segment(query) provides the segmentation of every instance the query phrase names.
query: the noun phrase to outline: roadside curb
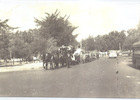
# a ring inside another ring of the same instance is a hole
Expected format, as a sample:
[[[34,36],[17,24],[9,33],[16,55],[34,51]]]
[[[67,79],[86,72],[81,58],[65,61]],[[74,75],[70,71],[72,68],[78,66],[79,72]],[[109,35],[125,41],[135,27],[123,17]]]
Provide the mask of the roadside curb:
[[[0,72],[6,72],[17,71],[30,70],[36,69],[43,68],[42,65],[42,63],[30,63],[32,64],[27,64],[20,66],[4,67],[0,68]]]

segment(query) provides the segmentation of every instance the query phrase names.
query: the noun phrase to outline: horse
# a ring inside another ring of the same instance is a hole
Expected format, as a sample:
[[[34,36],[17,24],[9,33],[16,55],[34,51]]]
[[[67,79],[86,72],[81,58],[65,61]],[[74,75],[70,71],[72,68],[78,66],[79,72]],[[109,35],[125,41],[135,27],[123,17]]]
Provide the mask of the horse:
[[[52,61],[54,65],[54,67],[58,68],[59,66],[59,55],[58,54],[54,54],[53,57]]]
[[[51,53],[46,53],[48,54],[43,54],[43,68],[46,69],[47,69],[48,63],[50,63],[50,68],[53,69],[54,65],[53,63],[54,57]],[[44,67],[44,65],[45,65],[45,66]]]
[[[60,56],[59,60],[60,64],[61,62],[62,68],[65,64],[69,69],[71,61],[71,56],[72,56],[71,52],[67,51],[62,51],[64,52],[60,52]]]

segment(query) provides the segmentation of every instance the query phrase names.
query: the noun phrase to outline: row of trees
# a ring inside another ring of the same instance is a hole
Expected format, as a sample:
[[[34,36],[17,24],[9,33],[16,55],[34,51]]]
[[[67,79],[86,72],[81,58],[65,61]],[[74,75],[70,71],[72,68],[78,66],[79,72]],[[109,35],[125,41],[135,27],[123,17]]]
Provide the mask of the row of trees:
[[[123,48],[126,49],[131,50],[132,49],[132,45],[136,42],[140,40],[140,23],[139,23],[137,28],[133,29],[130,29],[127,31],[128,35],[125,40],[124,45],[123,43]]]
[[[30,29],[26,31],[18,31],[14,34],[13,30],[18,28],[19,27],[15,28],[11,27],[7,24],[8,20],[0,21],[0,58],[3,59],[10,59],[15,57],[16,58],[23,58],[27,60],[31,60],[33,55],[34,56],[41,55],[42,53],[47,52],[51,52],[56,49],[62,45],[71,45],[75,46],[79,43],[75,40],[78,35],[74,35],[72,34],[74,30],[79,27],[77,27],[73,26],[68,20],[69,16],[65,15],[64,17],[60,16],[60,11],[59,13],[57,9],[56,12],[51,14],[47,13],[46,14],[45,18],[43,18],[39,19],[35,18],[36,25],[39,27],[36,29]],[[120,32],[116,31],[109,32],[111,33],[104,35],[103,36],[99,35],[96,37],[90,36],[86,39],[82,41],[82,45],[84,49],[89,50],[94,50],[96,49],[100,51],[105,51],[113,49],[114,50],[122,49],[126,49],[131,50],[132,48],[132,44],[137,41],[139,40],[140,36],[140,22],[137,29],[130,29],[127,31],[128,35],[126,36],[124,29]]]
[[[108,34],[104,35],[103,36],[99,35],[98,36],[94,38],[95,37],[90,36],[86,39],[82,41],[83,48],[86,48],[86,50],[95,50],[95,49],[100,51],[115,50],[120,50],[118,49],[123,47],[123,44],[126,37],[125,32],[124,30],[120,32],[116,31],[113,31]]]
[[[9,20],[1,21],[0,22],[0,58],[3,59],[18,58],[22,58],[28,60],[32,60],[32,56],[35,56],[43,54],[45,52],[51,52],[59,47],[63,45],[77,45],[74,43],[78,43],[76,40],[77,35],[72,35],[73,31],[78,27],[73,26],[69,21],[68,18],[69,18],[66,14],[64,17],[60,16],[60,11],[59,13],[57,9],[56,12],[51,14],[47,13],[46,14],[45,18],[39,19],[35,18],[36,25],[39,27],[36,29],[30,29],[26,31],[18,31],[15,33],[12,31],[16,28],[13,28],[7,25],[7,21]]]
[[[82,47],[86,49],[87,50],[95,50],[95,49],[100,51],[115,50],[120,50],[118,49],[127,50],[132,50],[132,45],[136,42],[140,40],[140,23],[139,23],[137,28],[126,30],[128,31],[122,30],[121,32],[115,31],[113,31],[108,34],[104,35],[100,36],[102,35],[99,35],[96,37],[89,36],[87,39],[83,40],[82,41]],[[126,33],[128,34],[125,34]]]

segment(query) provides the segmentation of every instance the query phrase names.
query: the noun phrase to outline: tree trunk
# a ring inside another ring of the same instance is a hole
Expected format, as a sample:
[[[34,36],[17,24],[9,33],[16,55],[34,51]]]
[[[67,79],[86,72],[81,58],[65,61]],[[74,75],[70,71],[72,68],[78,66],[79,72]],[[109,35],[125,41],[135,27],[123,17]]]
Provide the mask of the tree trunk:
[[[5,65],[6,67],[7,65],[7,59],[4,59]]]
[[[14,64],[14,56],[13,58],[13,66]]]
[[[20,64],[22,64],[22,60],[20,58]]]

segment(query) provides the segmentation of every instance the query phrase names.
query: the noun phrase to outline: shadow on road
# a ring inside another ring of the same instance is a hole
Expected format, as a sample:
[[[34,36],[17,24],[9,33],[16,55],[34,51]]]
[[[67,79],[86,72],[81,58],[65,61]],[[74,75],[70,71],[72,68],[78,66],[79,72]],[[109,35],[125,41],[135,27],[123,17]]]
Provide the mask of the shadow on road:
[[[107,58],[110,59],[118,59],[114,57],[115,58],[111,57],[113,58]]]
[[[135,67],[135,65],[133,64],[126,64],[129,66],[135,69],[140,70],[140,67]]]

